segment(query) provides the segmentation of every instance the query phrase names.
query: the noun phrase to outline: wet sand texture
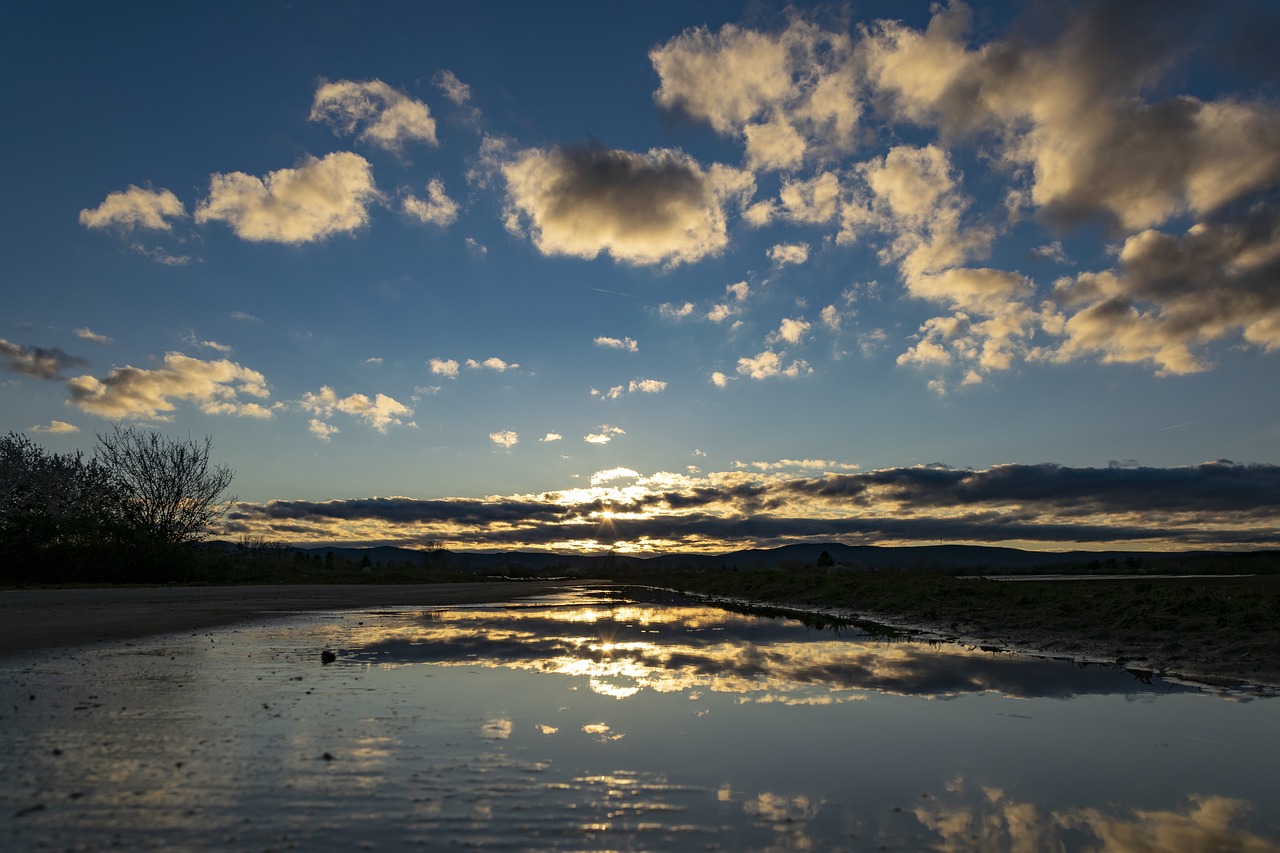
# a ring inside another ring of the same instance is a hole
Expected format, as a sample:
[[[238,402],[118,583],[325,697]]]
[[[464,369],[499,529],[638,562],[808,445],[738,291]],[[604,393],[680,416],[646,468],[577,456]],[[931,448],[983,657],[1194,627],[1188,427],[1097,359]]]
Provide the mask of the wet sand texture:
[[[346,586],[330,585],[278,585],[268,586],[10,590],[0,592],[0,655],[256,622],[300,612],[356,608],[407,606],[425,607],[487,602],[542,595],[564,588],[563,581]]]

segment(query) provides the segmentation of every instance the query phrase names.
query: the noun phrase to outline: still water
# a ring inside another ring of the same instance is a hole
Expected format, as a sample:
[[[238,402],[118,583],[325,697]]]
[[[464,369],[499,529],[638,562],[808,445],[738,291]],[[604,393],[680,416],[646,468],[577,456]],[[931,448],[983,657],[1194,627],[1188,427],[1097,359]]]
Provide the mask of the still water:
[[[315,850],[493,848],[575,850],[1280,850],[1280,701],[1265,694],[1208,690],[1108,668],[873,637],[856,628],[814,629],[791,619],[743,615],[679,601],[581,589],[551,598],[472,607],[324,613],[253,626],[0,660],[0,806],[8,819],[0,843],[4,849]]]

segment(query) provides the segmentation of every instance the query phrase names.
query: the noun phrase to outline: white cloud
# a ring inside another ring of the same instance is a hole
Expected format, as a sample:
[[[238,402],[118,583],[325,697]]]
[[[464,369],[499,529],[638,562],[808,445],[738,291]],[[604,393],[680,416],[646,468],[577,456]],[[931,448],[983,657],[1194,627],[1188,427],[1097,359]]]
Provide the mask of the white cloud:
[[[688,155],[674,149],[656,149],[643,153],[584,147],[525,150],[500,166],[508,191],[507,226],[519,233],[526,231],[542,254],[594,258],[603,252],[626,264],[649,265],[663,263],[672,266],[718,254],[728,243],[724,205],[730,198],[749,196],[755,187],[749,176],[720,165],[705,170]]]
[[[374,365],[379,365],[384,363],[384,358],[374,356],[376,357],[369,357],[364,359],[362,363]]]
[[[224,355],[231,354],[233,347],[210,340],[200,340],[194,330],[189,330],[181,337],[185,342],[195,347],[206,349],[211,349]]]
[[[402,419],[413,415],[413,410],[387,395],[378,392],[372,400],[366,395],[358,393],[339,398],[330,386],[322,386],[318,392],[307,392],[298,403],[302,409],[325,419],[337,411],[357,417],[370,427],[385,434],[391,426],[417,426],[413,421],[406,422]]]
[[[655,394],[664,391],[669,384],[665,381],[650,379],[639,379],[635,380],[631,380],[628,387],[629,393],[638,393]]]
[[[214,174],[210,180],[210,196],[196,208],[195,222],[224,221],[240,238],[251,241],[298,244],[320,240],[337,233],[352,233],[368,223],[368,204],[380,197],[368,161],[352,152],[335,152],[321,159],[309,159],[297,168],[273,171],[263,179],[240,172]]]
[[[827,305],[821,311],[821,320],[824,326],[833,331],[839,331],[842,323],[842,318],[840,312],[835,305]]]
[[[595,486],[621,479],[638,478],[641,476],[639,472],[625,467],[615,467],[615,468],[599,471],[591,475],[590,480],[590,485]]]
[[[327,121],[336,132],[351,135],[361,128],[357,137],[366,143],[395,152],[401,151],[406,143],[415,142],[437,145],[435,121],[425,103],[415,99],[379,80],[360,82],[345,80],[322,84],[316,91],[310,116],[311,121]]]
[[[563,436],[561,434],[553,432],[549,432],[539,441],[544,442],[553,442],[562,440]]]
[[[584,441],[588,443],[597,444],[608,444],[614,437],[625,434],[625,430],[605,424],[598,427],[596,432],[584,436]]]
[[[714,306],[707,312],[706,317],[711,322],[719,323],[739,313],[739,307],[726,303],[722,303]]]
[[[456,360],[450,359],[431,358],[428,363],[432,373],[450,378],[457,378],[459,371],[459,364]]]
[[[30,428],[32,432],[58,434],[66,434],[79,432],[79,427],[63,421],[57,420],[51,420],[48,425],[35,425]]]
[[[489,435],[491,442],[508,449],[517,444],[519,440],[518,433],[510,430],[504,430],[491,433]]]
[[[638,393],[651,394],[660,393],[666,389],[668,385],[666,381],[647,379],[636,379],[630,381],[626,386],[620,385],[611,387],[607,392],[602,392],[597,389],[591,389],[592,396],[598,396],[604,399],[616,399],[626,394],[634,394]]]
[[[863,232],[873,229],[890,236],[890,242],[879,251],[881,263],[899,262],[903,275],[909,282],[915,276],[964,263],[973,257],[985,255],[994,236],[990,227],[963,227],[962,219],[971,202],[960,190],[959,177],[953,169],[948,153],[934,144],[925,147],[895,146],[884,156],[860,164],[855,171],[863,184],[855,188],[853,197],[842,208],[842,229],[836,240],[841,243],[851,243]]]
[[[671,320],[680,320],[688,317],[694,312],[695,306],[690,302],[686,302],[681,305],[676,305],[669,303],[664,303],[659,306],[659,313],[664,319]]]
[[[470,369],[483,369],[492,370],[496,372],[504,372],[508,370],[517,369],[520,364],[512,363],[507,363],[503,359],[495,357],[489,357],[482,361],[478,361],[474,359],[467,359],[466,366]]]
[[[244,322],[261,323],[261,319],[247,312],[237,310],[231,312],[229,316],[233,319]]]
[[[137,228],[167,231],[172,230],[171,219],[178,219],[186,216],[185,206],[169,189],[149,190],[130,185],[127,190],[109,193],[103,202],[96,208],[80,210],[79,222],[87,228],[98,229],[113,228],[129,232]]]
[[[717,387],[724,388],[734,379],[719,371],[716,371],[711,374],[710,381]]]
[[[310,433],[320,440],[328,442],[333,434],[339,433],[340,429],[337,427],[314,418],[309,420],[308,426]]]
[[[461,82],[457,76],[451,70],[443,69],[434,74],[432,82],[456,105],[461,106],[466,104],[470,99],[471,91],[469,86]]]
[[[595,345],[604,347],[624,350],[630,352],[638,352],[638,344],[634,339],[627,337],[621,339],[603,336],[599,336],[594,339]]]
[[[662,83],[654,96],[659,105],[704,120],[720,134],[740,135],[746,144],[748,165],[756,169],[795,169],[811,156],[824,156],[852,148],[860,111],[855,85],[853,45],[847,33],[825,31],[796,13],[782,33],[759,32],[728,24],[714,34],[703,27],[690,29],[650,51],[650,59]]]
[[[807,262],[809,255],[809,245],[802,243],[795,244],[778,244],[771,247],[768,253],[769,258],[779,267],[790,264],[799,265]]]
[[[113,369],[102,381],[88,374],[68,380],[70,403],[83,411],[110,419],[171,421],[176,401],[190,401],[207,413],[270,419],[274,412],[259,403],[241,401],[241,394],[265,400],[269,395],[263,374],[227,360],[205,361],[174,352],[164,355],[164,368],[151,370],[127,366]]]
[[[778,330],[770,335],[768,339],[769,343],[785,342],[792,345],[799,344],[812,327],[811,323],[803,319],[784,318],[781,322]]]
[[[483,257],[487,254],[488,250],[486,246],[482,244],[472,237],[465,237],[465,244],[469,252],[478,257]]]
[[[87,327],[82,327],[74,330],[74,334],[81,339],[104,345],[108,345],[114,343],[113,339],[109,336],[97,333]]]
[[[770,350],[766,350],[753,357],[743,357],[738,360],[738,372],[753,379],[764,379],[774,377],[796,378],[813,372],[811,367],[803,360],[794,360],[788,365],[784,365],[785,353],[780,353]]]
[[[442,181],[433,178],[427,186],[428,198],[424,200],[408,194],[402,199],[402,208],[405,213],[423,223],[432,224],[443,227],[456,221],[458,214],[458,204],[446,194]]]
[[[751,467],[764,472],[792,469],[805,469],[833,471],[838,470],[846,471],[859,470],[861,466],[854,464],[824,459],[794,459],[784,458],[773,462],[754,461],[747,463],[739,461],[734,461],[734,467],[741,468]]]
[[[806,181],[793,178],[784,181],[779,197],[782,209],[787,219],[796,222],[808,224],[822,224],[835,220],[838,210],[838,204],[841,188],[836,174],[832,172],[823,172]]]

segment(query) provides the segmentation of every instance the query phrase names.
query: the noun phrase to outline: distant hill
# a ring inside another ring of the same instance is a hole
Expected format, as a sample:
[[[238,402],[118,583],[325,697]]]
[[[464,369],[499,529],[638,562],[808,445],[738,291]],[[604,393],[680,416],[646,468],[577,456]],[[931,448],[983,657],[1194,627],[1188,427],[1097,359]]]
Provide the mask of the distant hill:
[[[485,552],[428,551],[390,546],[364,548],[328,546],[285,547],[285,553],[321,558],[330,553],[334,558],[360,565],[366,558],[371,566],[392,567],[433,565],[485,574],[504,573],[553,574],[559,572],[571,574],[607,573],[620,567],[657,572],[681,569],[709,570],[724,567],[742,569],[791,568],[817,564],[823,551],[829,554],[837,570],[923,570],[1026,571],[1098,568],[1152,567],[1174,560],[1200,560],[1213,557],[1230,558],[1229,552],[1184,552],[1094,551],[1040,552],[1003,547],[960,545],[901,546],[849,545],[832,542],[795,544],[768,549],[748,549],[720,554],[671,554],[654,556],[565,554],[529,551]],[[238,547],[232,542],[214,542],[207,547],[231,550]]]

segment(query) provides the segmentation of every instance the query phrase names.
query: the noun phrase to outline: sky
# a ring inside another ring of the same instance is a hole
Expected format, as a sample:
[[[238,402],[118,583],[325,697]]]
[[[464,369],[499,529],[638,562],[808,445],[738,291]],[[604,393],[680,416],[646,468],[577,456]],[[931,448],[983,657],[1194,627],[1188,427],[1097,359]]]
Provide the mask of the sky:
[[[217,535],[297,542],[634,553],[718,552],[807,541],[895,545],[978,543],[1050,550],[1280,547],[1280,67],[1280,8],[1267,3],[737,3],[6,3],[0,13],[0,68],[10,83],[0,206],[0,431],[24,432],[53,452],[89,451],[113,422],[213,440],[215,461],[234,468],[237,501]]]

